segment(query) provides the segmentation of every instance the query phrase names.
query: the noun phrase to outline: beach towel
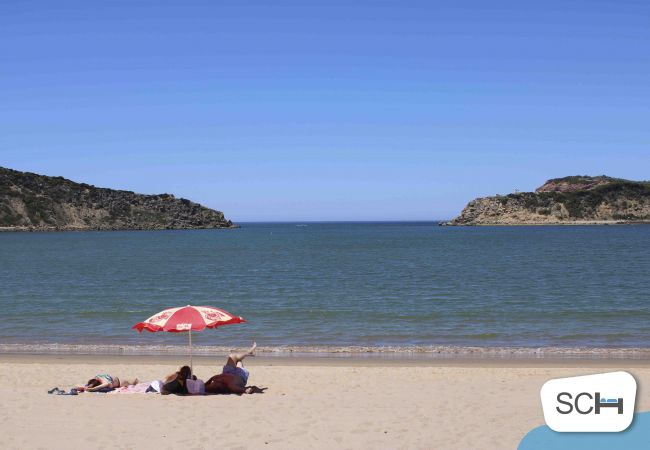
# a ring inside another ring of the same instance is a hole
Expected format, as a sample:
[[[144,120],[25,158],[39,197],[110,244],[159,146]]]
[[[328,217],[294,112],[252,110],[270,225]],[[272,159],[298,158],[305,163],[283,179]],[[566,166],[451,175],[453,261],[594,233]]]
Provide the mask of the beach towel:
[[[155,380],[150,383],[150,387],[149,389],[150,391],[154,391],[157,393],[161,393],[164,383],[160,380]]]
[[[110,394],[143,394],[147,393],[148,388],[150,387],[151,383],[139,383],[135,385],[126,386],[115,389]]]

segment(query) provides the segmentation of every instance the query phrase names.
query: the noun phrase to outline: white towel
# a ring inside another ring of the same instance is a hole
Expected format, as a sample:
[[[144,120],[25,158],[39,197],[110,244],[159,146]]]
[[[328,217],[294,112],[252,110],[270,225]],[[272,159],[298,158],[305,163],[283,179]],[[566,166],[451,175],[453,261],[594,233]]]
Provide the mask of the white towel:
[[[160,380],[155,380],[151,382],[150,386],[154,389],[157,391],[155,392],[161,393],[163,385],[163,382]]]

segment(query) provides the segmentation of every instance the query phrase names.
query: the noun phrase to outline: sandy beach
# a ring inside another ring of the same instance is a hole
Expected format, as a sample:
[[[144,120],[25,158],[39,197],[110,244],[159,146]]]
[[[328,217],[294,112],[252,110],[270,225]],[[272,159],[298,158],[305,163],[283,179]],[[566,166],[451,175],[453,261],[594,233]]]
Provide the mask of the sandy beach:
[[[256,357],[247,364],[251,372],[249,383],[269,387],[263,395],[184,397],[136,394],[83,394],[75,397],[48,395],[46,391],[54,387],[69,388],[102,371],[124,377],[136,376],[145,381],[161,378],[187,359],[180,357],[33,355],[6,355],[0,355],[1,446],[8,449],[55,448],[157,448],[378,448],[505,449],[514,448],[529,430],[544,423],[538,394],[543,383],[550,378],[628,369],[638,381],[637,411],[650,410],[650,402],[643,389],[650,382],[650,363],[645,361],[533,360],[412,359],[280,357]],[[201,357],[194,360],[195,373],[205,379],[221,370],[222,357]]]

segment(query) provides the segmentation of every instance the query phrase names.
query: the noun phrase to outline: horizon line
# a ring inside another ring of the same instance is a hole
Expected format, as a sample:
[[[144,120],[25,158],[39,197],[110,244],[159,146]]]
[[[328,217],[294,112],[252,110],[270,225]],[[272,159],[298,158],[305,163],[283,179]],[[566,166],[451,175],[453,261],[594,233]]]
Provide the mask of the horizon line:
[[[256,220],[232,221],[236,224],[247,223],[325,223],[433,223],[447,221],[452,219],[389,219],[387,220]]]

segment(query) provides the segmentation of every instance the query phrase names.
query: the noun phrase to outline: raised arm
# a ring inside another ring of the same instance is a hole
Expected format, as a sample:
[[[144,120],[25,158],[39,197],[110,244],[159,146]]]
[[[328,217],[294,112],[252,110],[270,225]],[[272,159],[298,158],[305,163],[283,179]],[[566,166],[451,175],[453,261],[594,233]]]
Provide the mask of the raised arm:
[[[109,381],[104,381],[103,383],[99,385],[94,387],[90,387],[86,388],[86,391],[89,392],[94,392],[108,387],[112,387],[112,383],[108,382]]]
[[[179,373],[179,371],[174,372],[166,376],[163,380],[163,384],[166,384],[172,381],[178,377]]]

